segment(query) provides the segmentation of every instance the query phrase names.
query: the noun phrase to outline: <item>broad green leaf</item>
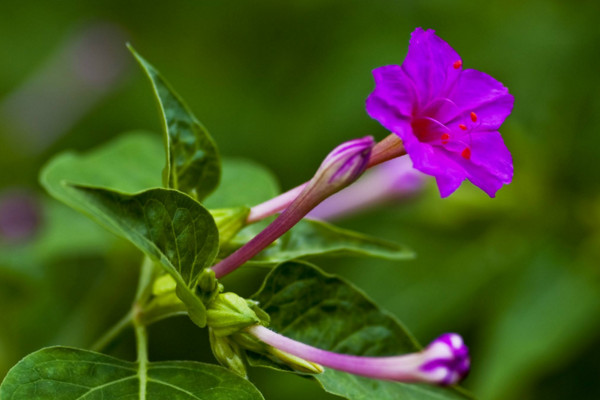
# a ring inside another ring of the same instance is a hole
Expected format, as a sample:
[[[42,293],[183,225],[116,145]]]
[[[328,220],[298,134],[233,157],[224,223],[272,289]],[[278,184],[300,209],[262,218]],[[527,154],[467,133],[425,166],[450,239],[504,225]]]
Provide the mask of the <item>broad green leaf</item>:
[[[158,137],[146,133],[138,132],[127,134],[96,149],[87,153],[81,154],[70,152],[61,153],[50,160],[43,168],[40,174],[40,183],[52,196],[73,207],[72,192],[62,183],[66,182],[92,186],[103,187],[130,193],[161,186],[161,160],[163,156],[162,146]]]
[[[217,190],[206,199],[203,203],[207,208],[226,208],[244,206],[251,207],[267,200],[279,194],[279,186],[276,179],[272,173],[264,167],[259,164],[252,161],[240,158],[224,158],[222,165],[222,174],[221,181]]]
[[[77,201],[77,208],[108,229],[130,241],[137,247],[154,260],[158,261],[173,277],[177,283],[177,294],[190,309],[190,316],[199,326],[204,326],[206,322],[205,308],[201,301],[193,294],[199,276],[203,269],[210,266],[218,251],[218,232],[212,216],[205,208],[193,199],[177,190],[167,189],[154,189],[131,195],[94,187],[73,186],[66,189],[71,192],[71,197]]]
[[[9,371],[0,388],[0,399],[5,400],[83,400],[100,399],[143,400],[186,400],[191,399],[214,400],[263,400],[262,395],[249,381],[226,369],[216,365],[187,361],[176,361],[148,363],[145,367],[138,363],[124,361],[98,353],[67,347],[50,347],[38,351],[27,356]]]
[[[402,260],[414,258],[414,253],[409,249],[401,245],[375,238],[356,232],[343,229],[321,221],[305,219],[301,221],[289,231],[247,263],[248,265],[267,266],[299,258],[305,258],[319,256],[338,256],[342,255],[357,256],[364,256],[395,260]],[[254,231],[248,229],[243,231],[233,240],[239,245],[251,239]]]
[[[129,47],[132,53],[150,80],[159,106],[165,137],[166,151],[166,165],[163,176],[165,186],[186,192],[199,201],[215,190],[219,183],[221,171],[219,156],[216,145],[206,129],[195,117],[180,97],[154,67],[138,54],[133,48]]]
[[[276,267],[267,277],[262,287],[254,297],[271,317],[270,328],[289,337],[322,349],[349,354],[369,356],[390,356],[418,351],[419,347],[413,338],[393,316],[381,310],[358,289],[338,277],[326,274],[310,264],[299,262],[287,262]],[[422,384],[411,384],[370,379],[326,368],[324,373],[312,376],[317,379],[326,391],[353,400],[376,399],[380,400],[425,399],[429,400],[458,399],[469,399],[455,388],[443,388]],[[260,366],[275,367],[272,362],[253,353],[248,353],[251,364]]]

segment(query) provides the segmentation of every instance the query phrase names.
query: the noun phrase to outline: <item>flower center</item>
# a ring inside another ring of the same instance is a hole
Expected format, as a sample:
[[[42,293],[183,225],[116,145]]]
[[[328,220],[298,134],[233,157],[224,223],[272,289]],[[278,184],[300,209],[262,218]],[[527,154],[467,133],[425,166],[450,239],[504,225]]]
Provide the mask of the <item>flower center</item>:
[[[435,146],[442,147],[450,152],[460,154],[461,157],[467,160],[471,158],[472,151],[470,144],[472,131],[477,126],[478,116],[474,111],[469,112],[466,116],[457,118],[447,117],[451,114],[448,107],[457,107],[448,99],[436,99],[419,115],[414,117],[411,125],[414,133],[420,142],[427,143]],[[440,121],[449,121],[444,123]]]

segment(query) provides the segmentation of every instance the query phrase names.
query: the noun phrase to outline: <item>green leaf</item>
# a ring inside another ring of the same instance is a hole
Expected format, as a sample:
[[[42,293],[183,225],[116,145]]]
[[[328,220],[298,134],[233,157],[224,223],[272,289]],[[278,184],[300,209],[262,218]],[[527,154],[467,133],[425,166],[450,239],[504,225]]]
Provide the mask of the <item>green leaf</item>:
[[[291,338],[319,348],[342,353],[369,356],[389,356],[419,351],[419,346],[403,326],[391,315],[381,310],[358,289],[338,277],[326,274],[310,264],[299,262],[287,262],[276,267],[267,277],[262,287],[254,297],[271,317],[270,328]],[[326,391],[353,400],[376,399],[380,400],[393,399],[469,399],[459,389],[445,388],[422,384],[412,384],[370,379],[326,368],[324,373],[312,376],[317,379]],[[271,361],[253,353],[249,353],[250,364],[259,366],[276,367]]]
[[[217,148],[212,138],[204,126],[200,123],[180,97],[154,67],[139,55],[130,45],[130,50],[150,80],[159,106],[164,130],[167,153],[166,165],[163,176],[165,186],[186,192],[199,201],[215,190],[219,183],[221,171],[219,156]]]
[[[162,145],[159,138],[150,134],[138,132],[127,134],[92,151],[84,154],[78,154],[71,152],[64,152],[51,159],[43,168],[40,174],[40,183],[55,198],[75,208],[76,202],[70,189],[64,182],[107,188],[130,193],[162,186],[160,176],[162,167],[161,162],[163,155]]]
[[[294,259],[321,256],[364,256],[395,260],[402,260],[414,258],[414,253],[404,246],[368,236],[357,232],[343,229],[321,221],[305,219],[301,221],[289,231],[283,235],[272,245],[264,250],[247,263],[248,265],[263,266],[269,266]],[[254,232],[250,229],[241,232],[234,240],[239,245],[249,240]]]
[[[173,277],[177,283],[177,294],[190,309],[190,317],[200,326],[204,326],[206,322],[205,308],[200,299],[195,296],[194,291],[199,276],[203,269],[210,266],[218,251],[218,232],[212,216],[203,206],[188,196],[178,191],[169,189],[153,189],[132,195],[94,187],[74,186],[67,188],[71,193],[71,198],[77,200],[77,208],[116,234],[127,239],[151,258],[159,262]]]
[[[259,164],[252,161],[239,158],[224,158],[222,166],[222,174],[221,181],[217,190],[206,199],[203,203],[207,208],[227,208],[243,206],[250,207],[259,204],[276,196],[279,192],[279,186],[276,179],[272,173],[264,167]]]
[[[220,366],[188,361],[177,361],[149,363],[143,371],[139,363],[128,362],[101,354],[79,349],[64,347],[50,347],[38,351],[27,356],[10,370],[0,388],[0,399],[5,400],[69,400],[84,399],[161,400],[165,399],[174,400],[200,399],[207,400],[259,400],[263,398],[259,391],[247,380]]]

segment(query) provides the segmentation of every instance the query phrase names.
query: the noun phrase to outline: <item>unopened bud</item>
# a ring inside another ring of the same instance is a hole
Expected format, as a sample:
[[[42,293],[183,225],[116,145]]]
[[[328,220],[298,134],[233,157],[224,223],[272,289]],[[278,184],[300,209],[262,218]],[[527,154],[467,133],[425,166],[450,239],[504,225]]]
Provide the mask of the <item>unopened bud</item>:
[[[218,279],[231,272],[253,257],[290,229],[297,223],[310,211],[326,198],[352,183],[364,172],[367,167],[371,150],[375,143],[371,136],[346,142],[334,149],[324,160],[312,179],[305,186],[302,191],[284,211],[267,227],[238,250],[212,267]]]
[[[216,278],[213,270],[209,268],[203,270],[198,279],[197,292],[198,297],[206,304],[210,304],[223,290],[223,286],[218,281]]]
[[[227,336],[235,333],[251,325],[259,324],[261,321],[254,311],[249,306],[245,299],[232,292],[226,292],[218,295],[209,306],[207,312],[207,324],[213,329],[215,336]]]
[[[258,339],[278,350],[310,362],[334,369],[372,378],[390,380],[402,382],[424,382],[442,385],[452,385],[461,381],[468,373],[470,366],[469,352],[460,335],[452,333],[442,335],[423,350],[419,352],[396,356],[378,357],[370,357],[342,354],[316,348],[281,335],[262,326],[256,325],[245,330]]]
[[[216,336],[213,329],[209,327],[209,338],[212,350],[215,357],[220,364],[230,369],[239,375],[247,378],[243,352],[238,345],[227,336]]]
[[[329,196],[347,186],[353,182],[366,170],[371,152],[375,142],[371,135],[363,138],[353,140],[343,143],[330,152],[324,160],[313,178],[308,184],[306,188],[322,196],[321,200]]]

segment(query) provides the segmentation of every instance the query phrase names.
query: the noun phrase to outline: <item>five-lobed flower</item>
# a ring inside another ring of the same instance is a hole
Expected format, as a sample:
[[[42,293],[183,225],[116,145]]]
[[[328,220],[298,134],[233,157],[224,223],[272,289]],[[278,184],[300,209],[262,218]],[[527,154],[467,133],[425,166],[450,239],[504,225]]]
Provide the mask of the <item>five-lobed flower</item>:
[[[491,76],[473,69],[463,69],[462,59],[451,47],[431,30],[417,28],[412,34],[407,55],[402,65],[390,65],[377,68],[373,71],[376,87],[367,100],[366,105],[368,114],[401,138],[415,168],[427,174],[435,176],[442,197],[446,197],[455,191],[466,178],[493,198],[502,185],[512,182],[513,172],[512,158],[498,130],[512,110],[514,99],[505,87]]]

